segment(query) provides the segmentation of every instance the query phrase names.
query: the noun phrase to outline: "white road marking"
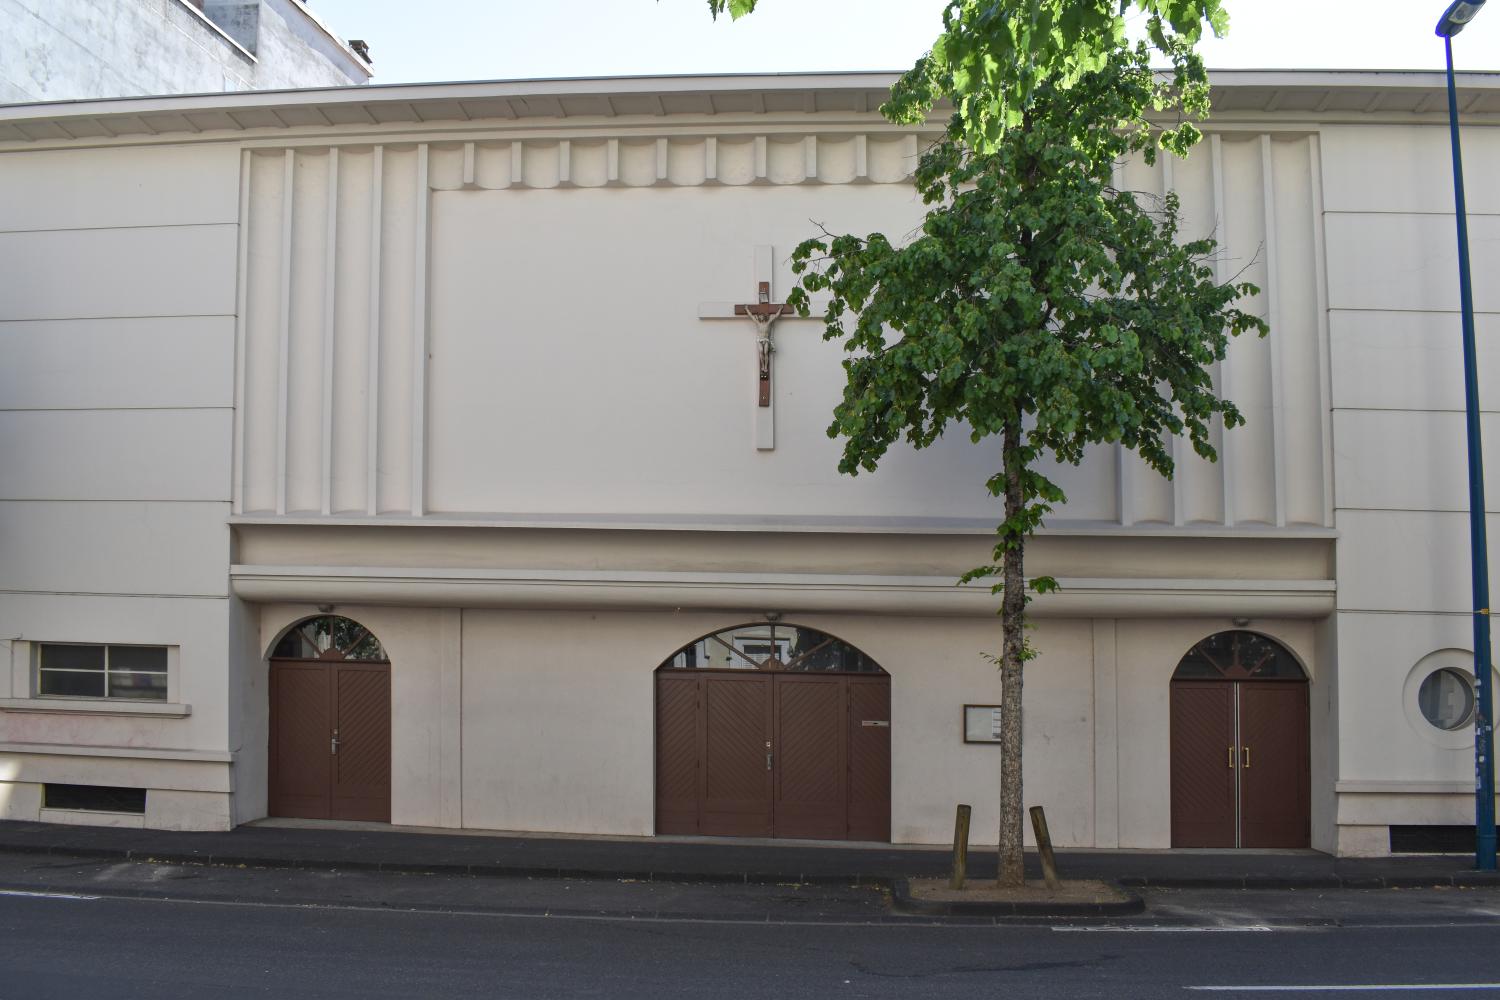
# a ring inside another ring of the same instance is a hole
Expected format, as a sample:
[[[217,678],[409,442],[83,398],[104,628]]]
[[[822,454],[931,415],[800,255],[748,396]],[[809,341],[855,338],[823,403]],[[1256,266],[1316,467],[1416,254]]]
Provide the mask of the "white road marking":
[[[1500,983],[1447,983],[1443,984],[1389,984],[1349,985],[1219,985],[1187,986],[1183,989],[1197,991],[1232,992],[1375,992],[1398,991],[1455,991],[1500,990]]]
[[[99,896],[37,891],[5,890],[0,890],[0,896],[15,897],[60,899],[75,900],[98,900]]]
[[[1271,932],[1278,929],[1264,924],[1248,925],[1202,926],[1175,926],[1099,925],[1055,925],[1050,928],[1055,932],[1109,932],[1132,933],[1246,933]],[[1286,927],[1279,930],[1303,930],[1307,928],[1293,927]]]

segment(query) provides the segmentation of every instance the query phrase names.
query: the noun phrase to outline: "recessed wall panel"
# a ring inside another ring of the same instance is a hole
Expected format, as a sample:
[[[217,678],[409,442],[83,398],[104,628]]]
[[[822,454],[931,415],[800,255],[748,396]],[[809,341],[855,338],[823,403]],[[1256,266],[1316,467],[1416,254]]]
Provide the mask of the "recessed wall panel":
[[[156,502],[62,502],[0,501],[0,590],[80,594],[114,594],[226,596],[229,538],[228,503]]]
[[[13,322],[0,326],[0,409],[231,407],[233,403],[234,319],[228,316]]]
[[[334,291],[327,268],[329,152],[322,150],[294,155],[294,212],[289,244],[292,280],[288,305],[286,413],[286,508],[290,511],[319,511],[323,487],[323,436],[325,297]]]
[[[50,500],[228,500],[232,410],[218,409],[38,410],[0,412],[0,455],[4,456],[4,475],[0,477],[0,498]]]
[[[279,454],[281,399],[282,259],[283,249],[284,199],[292,193],[285,183],[285,155],[279,152],[248,156],[250,193],[246,258],[242,265],[245,283],[244,356],[243,440],[241,444],[245,512],[274,511],[278,503]]]
[[[1223,394],[1237,406],[1246,423],[1225,433],[1223,460],[1230,465],[1234,487],[1233,508],[1236,522],[1274,524],[1277,520],[1271,344],[1266,338],[1240,337],[1230,344]],[[1268,288],[1265,193],[1261,143],[1255,139],[1225,139],[1222,143],[1224,217],[1224,237],[1221,241],[1220,280],[1249,281],[1264,290]],[[1266,318],[1271,305],[1263,294],[1241,304],[1242,308]]]
[[[235,310],[236,227],[232,225],[0,233],[0,321],[118,317],[233,315]]]
[[[24,151],[8,151],[0,161],[0,227],[7,231],[147,227],[236,223],[237,218],[239,149],[232,143],[212,143],[189,146],[154,146]]]

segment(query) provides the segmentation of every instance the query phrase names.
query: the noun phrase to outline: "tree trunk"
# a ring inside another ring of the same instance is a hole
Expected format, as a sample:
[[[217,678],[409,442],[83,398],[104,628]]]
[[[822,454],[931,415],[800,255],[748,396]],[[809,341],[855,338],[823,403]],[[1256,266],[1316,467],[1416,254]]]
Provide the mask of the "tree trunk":
[[[1022,754],[1023,716],[1022,710],[1025,586],[1023,569],[1024,533],[1015,530],[1024,505],[1019,454],[1022,421],[1018,412],[1003,428],[1003,445],[1005,473],[1005,512],[1007,523],[1002,562],[1002,618],[1003,642],[1001,662],[1001,752],[998,886],[1003,887],[1024,886]]]

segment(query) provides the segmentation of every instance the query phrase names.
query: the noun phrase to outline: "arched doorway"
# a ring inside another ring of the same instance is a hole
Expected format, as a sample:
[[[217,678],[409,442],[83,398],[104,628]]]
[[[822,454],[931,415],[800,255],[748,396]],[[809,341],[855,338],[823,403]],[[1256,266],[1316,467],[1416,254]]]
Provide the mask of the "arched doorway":
[[[717,632],[684,646],[656,670],[656,833],[890,841],[890,677],[877,663],[851,645],[817,630],[778,623],[757,623]]]
[[[391,740],[390,663],[378,639],[357,622],[336,615],[306,619],[290,629],[274,647],[269,666],[270,722],[268,809],[271,816],[385,822],[390,820]]]
[[[1255,633],[1238,630],[1218,633],[1195,645],[1181,660],[1171,682],[1170,724],[1172,845],[1178,847],[1296,848],[1309,846],[1310,798],[1308,688],[1306,675],[1291,653],[1272,639]]]

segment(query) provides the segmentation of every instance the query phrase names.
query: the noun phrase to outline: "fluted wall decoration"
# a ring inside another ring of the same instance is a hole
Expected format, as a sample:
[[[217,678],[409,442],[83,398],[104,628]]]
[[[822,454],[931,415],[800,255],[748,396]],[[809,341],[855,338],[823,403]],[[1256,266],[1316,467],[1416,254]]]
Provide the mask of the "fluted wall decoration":
[[[906,186],[920,149],[917,135],[893,134],[734,134],[411,142],[247,149],[243,154],[234,505],[240,515],[423,515],[429,512],[428,398],[444,391],[428,370],[433,199],[502,198],[510,191],[559,200],[560,220],[568,203],[568,189],[666,189],[798,186],[886,186],[888,203],[911,207],[916,198]],[[1100,449],[1079,469],[1057,470],[1071,500],[1052,520],[1171,526],[1331,525],[1326,329],[1319,152],[1316,135],[1213,134],[1188,158],[1121,164],[1117,182],[1152,198],[1174,189],[1183,201],[1185,239],[1213,233],[1222,246],[1215,265],[1221,280],[1251,280],[1264,291],[1250,306],[1271,322],[1271,337],[1236,342],[1215,383],[1245,412],[1249,425],[1213,439],[1221,461],[1205,463],[1182,441],[1174,443],[1179,475],[1168,483],[1123,450]],[[692,196],[661,193],[663,210],[694,212]],[[640,253],[659,252],[642,232]]]

